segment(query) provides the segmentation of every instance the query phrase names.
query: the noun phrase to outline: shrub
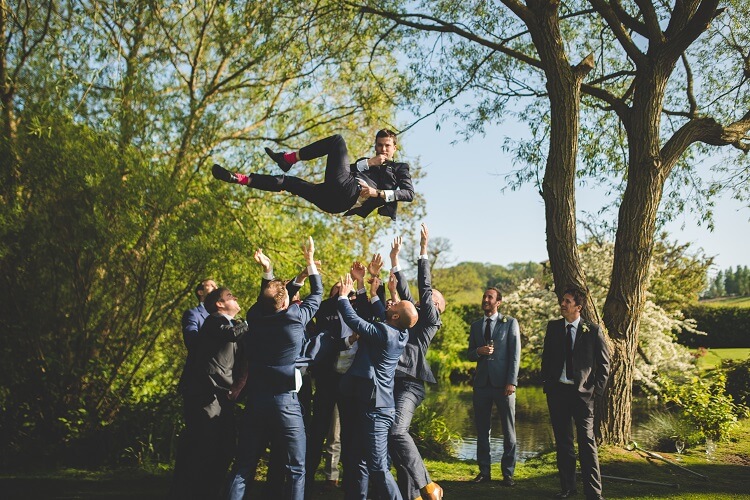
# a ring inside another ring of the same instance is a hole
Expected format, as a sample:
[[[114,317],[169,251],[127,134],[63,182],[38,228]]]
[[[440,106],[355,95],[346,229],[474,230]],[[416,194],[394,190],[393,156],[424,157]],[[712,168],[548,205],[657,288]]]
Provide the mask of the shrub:
[[[687,447],[695,446],[703,440],[703,436],[701,432],[695,428],[685,419],[675,413],[667,411],[656,411],[650,416],[648,421],[642,424],[639,430],[639,439],[644,445],[648,449],[667,452],[676,452],[674,442],[678,437],[684,440]]]
[[[412,420],[410,431],[421,454],[424,458],[439,459],[443,459],[451,457],[457,443],[461,441],[460,434],[449,428],[444,418],[424,403],[418,407]]]
[[[704,436],[716,440],[727,440],[732,432],[737,426],[738,417],[747,415],[747,406],[735,404],[729,396],[725,393],[726,377],[724,373],[720,372],[711,379],[694,378],[690,383],[683,384],[678,386],[672,380],[663,380],[663,386],[664,390],[663,395],[666,402],[678,406],[680,416]]]
[[[750,406],[750,358],[743,361],[739,361],[723,360],[722,367],[726,373],[726,391],[732,398],[735,404],[739,405]]]
[[[692,318],[697,322],[698,328],[708,335],[702,335],[685,331],[680,336],[679,341],[685,345],[693,347],[703,346],[716,348],[721,347],[750,347],[750,308],[745,307],[717,306],[698,304],[688,307],[684,312],[686,317]]]

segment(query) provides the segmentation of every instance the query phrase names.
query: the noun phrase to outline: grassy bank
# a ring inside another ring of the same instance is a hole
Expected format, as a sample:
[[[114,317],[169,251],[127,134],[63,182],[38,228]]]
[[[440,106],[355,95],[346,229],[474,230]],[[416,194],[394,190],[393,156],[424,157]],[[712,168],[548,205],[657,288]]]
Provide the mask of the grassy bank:
[[[697,366],[702,370],[708,370],[716,368],[720,365],[722,360],[746,360],[750,354],[750,348],[711,348],[707,350],[706,355],[698,359]]]
[[[746,419],[736,434],[740,439],[735,442],[719,444],[714,460],[707,460],[703,447],[686,450],[682,465],[709,478],[704,480],[662,462],[647,459],[643,453],[615,447],[606,447],[601,450],[601,468],[604,475],[656,482],[665,485],[629,483],[604,478],[604,493],[607,498],[630,499],[661,498],[700,499],[708,500],[750,498],[750,420]],[[170,478],[168,473],[148,473],[139,470],[89,471],[60,469],[39,473],[1,473],[0,478],[0,490],[4,499],[153,499],[165,497]],[[476,463],[456,461],[427,461],[427,465],[434,479],[442,485],[448,499],[457,498],[484,500],[502,498],[527,500],[548,498],[558,490],[554,453],[547,453],[517,466],[516,474],[517,486],[509,489],[502,487],[497,481],[476,485],[469,482],[478,472]],[[342,499],[341,491],[321,492],[314,498],[324,500]],[[494,464],[492,473],[494,478],[501,478],[498,464]],[[661,453],[671,460],[675,454]]]

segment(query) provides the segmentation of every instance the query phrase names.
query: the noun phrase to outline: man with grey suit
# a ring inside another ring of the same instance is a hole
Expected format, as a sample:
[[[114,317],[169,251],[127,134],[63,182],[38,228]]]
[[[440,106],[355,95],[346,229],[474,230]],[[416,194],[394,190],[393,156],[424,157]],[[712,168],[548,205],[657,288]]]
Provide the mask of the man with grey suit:
[[[513,474],[516,462],[515,407],[515,396],[520,360],[520,333],[517,319],[499,313],[498,308],[502,300],[501,292],[497,288],[491,287],[485,291],[482,300],[483,318],[472,323],[470,331],[468,354],[469,359],[477,362],[474,380],[473,402],[477,435],[477,460],[479,467],[479,473],[473,481],[479,483],[491,480],[490,442],[491,414],[493,403],[500,413],[503,432],[503,455],[501,461],[501,468],[503,476],[502,486],[514,486]]]

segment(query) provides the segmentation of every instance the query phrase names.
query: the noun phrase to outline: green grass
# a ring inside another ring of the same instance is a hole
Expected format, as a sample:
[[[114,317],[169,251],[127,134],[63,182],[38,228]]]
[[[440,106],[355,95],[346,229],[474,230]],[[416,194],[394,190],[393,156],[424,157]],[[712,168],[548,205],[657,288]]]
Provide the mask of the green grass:
[[[702,370],[709,370],[717,368],[720,364],[722,360],[742,360],[747,359],[750,354],[750,348],[709,348],[706,355],[698,359],[697,366]]]
[[[737,307],[750,308],[750,297],[744,296],[742,297],[726,297],[714,299],[702,300],[698,302],[698,305],[704,306],[715,307]]]
[[[630,451],[617,447],[605,447],[600,450],[602,475],[661,483],[665,485],[630,483],[604,477],[604,496],[613,499],[634,499],[663,498],[708,500],[750,498],[750,419],[744,419],[736,434],[740,439],[734,442],[719,444],[714,461],[707,461],[703,447],[685,450],[683,465],[710,478],[702,479],[658,460],[650,460],[640,451]],[[135,470],[121,470],[98,472],[59,469],[40,473],[1,473],[0,478],[0,490],[4,499],[45,499],[66,498],[89,499],[127,498],[140,499],[165,498],[171,476],[165,472],[150,474]],[[559,489],[554,453],[547,453],[517,465],[515,477],[518,485],[511,489],[501,487],[498,481],[476,485],[469,481],[478,473],[476,463],[456,461],[425,461],[432,476],[445,490],[447,498],[479,500],[516,499],[531,500],[548,498]],[[328,500],[341,499],[341,492],[319,492],[313,499]],[[493,464],[493,478],[502,478],[498,464]],[[673,459],[675,454],[661,453],[664,458]]]

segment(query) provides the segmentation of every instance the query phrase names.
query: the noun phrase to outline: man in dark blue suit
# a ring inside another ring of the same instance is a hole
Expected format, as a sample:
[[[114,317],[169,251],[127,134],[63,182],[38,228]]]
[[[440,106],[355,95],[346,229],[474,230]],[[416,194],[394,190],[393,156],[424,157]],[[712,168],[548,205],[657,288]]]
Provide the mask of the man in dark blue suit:
[[[248,331],[248,324],[234,319],[240,308],[233,294],[226,288],[218,288],[206,296],[205,306],[210,315],[205,319],[195,343],[189,353],[180,388],[185,404],[185,420],[190,439],[184,462],[185,470],[185,479],[180,492],[174,492],[178,498],[210,499],[217,498],[233,453],[235,434],[233,403],[234,397],[232,393],[235,373],[235,360],[240,349],[238,343]]]
[[[568,498],[576,494],[576,459],[573,428],[575,423],[584,494],[587,500],[596,500],[602,498],[602,484],[598,458],[598,452],[594,431],[594,408],[595,396],[601,396],[607,384],[610,360],[609,347],[599,326],[584,319],[580,314],[587,296],[579,289],[569,287],[560,294],[560,307],[563,318],[548,322],[542,355],[541,372],[556,444],[557,464],[561,488],[554,498]]]
[[[209,315],[204,306],[204,301],[208,294],[217,288],[216,283],[211,279],[205,279],[196,286],[195,294],[200,303],[196,307],[186,310],[183,314],[181,323],[182,327],[183,338],[186,348],[190,350],[197,338],[200,329],[205,319]]]
[[[389,451],[397,472],[399,488],[403,497],[407,499],[440,500],[443,496],[443,489],[431,479],[409,430],[414,413],[425,397],[425,382],[435,384],[436,380],[426,359],[427,351],[431,342],[441,325],[440,314],[445,310],[445,299],[439,291],[432,288],[429,261],[427,253],[428,233],[427,227],[422,223],[420,234],[420,253],[417,265],[418,277],[419,301],[415,301],[410,292],[407,281],[399,267],[398,257],[401,246],[401,237],[395,238],[390,252],[392,271],[396,275],[398,295],[404,300],[414,303],[418,310],[418,320],[415,326],[409,330],[409,339],[399,360],[395,375],[394,395],[396,407],[396,417],[389,436]]]
[[[322,282],[314,261],[314,244],[311,236],[303,249],[311,286],[311,294],[299,304],[290,304],[290,298],[284,282],[280,280],[270,280],[262,290],[259,300],[248,312],[247,319],[253,328],[244,345],[248,362],[248,378],[246,389],[248,400],[240,431],[239,447],[230,485],[229,498],[239,500],[243,498],[247,482],[256,468],[260,453],[270,437],[273,457],[285,457],[283,485],[281,499],[302,499],[304,495],[305,475],[305,450],[306,442],[303,415],[298,396],[302,381],[301,374],[295,366],[306,338],[304,329],[321,304]],[[269,261],[260,248],[255,254],[255,259],[265,270]]]
[[[352,288],[352,276],[348,275],[341,279],[338,307],[344,322],[355,332],[359,345],[354,361],[341,382],[341,388],[344,398],[356,405],[355,416],[345,418],[344,412],[349,410],[350,404],[341,402],[342,435],[342,456],[344,463],[344,486],[346,499],[367,499],[367,483],[364,478],[371,478],[377,499],[403,499],[388,466],[388,432],[395,419],[395,403],[393,395],[394,378],[396,366],[408,339],[408,329],[417,322],[417,313],[413,303],[401,300],[384,312],[385,322],[368,322],[359,317],[353,309],[347,297]],[[373,305],[382,308],[382,304],[378,299]]]

